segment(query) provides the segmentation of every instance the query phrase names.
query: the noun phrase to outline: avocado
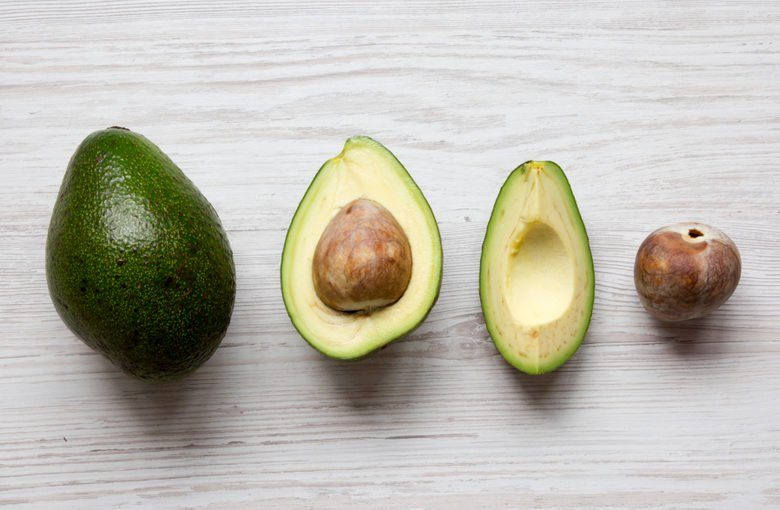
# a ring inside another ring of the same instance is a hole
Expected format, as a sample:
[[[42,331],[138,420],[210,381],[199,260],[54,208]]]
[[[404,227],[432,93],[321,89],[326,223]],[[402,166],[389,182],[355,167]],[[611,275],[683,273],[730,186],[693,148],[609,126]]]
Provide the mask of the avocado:
[[[437,222],[426,199],[407,171],[387,148],[367,136],[356,136],[347,140],[341,153],[324,164],[314,178],[295,212],[286,236],[281,265],[281,288],[286,309],[295,328],[310,345],[329,357],[340,359],[360,358],[411,332],[425,319],[438,297],[442,273],[442,248]]]
[[[219,345],[229,324],[235,297],[235,268],[228,239],[212,206],[180,169],[155,145],[143,136],[123,128],[114,127],[90,134],[78,147],[67,168],[51,218],[46,249],[46,274],[51,297],[57,311],[67,326],[90,347],[104,355],[123,371],[140,379],[160,381],[179,378],[195,370],[211,356]]]
[[[594,298],[595,275],[588,237],[569,183],[560,167],[550,161],[527,161],[512,172],[499,192],[487,228],[482,250],[480,268],[480,298],[487,328],[498,350],[511,365],[528,374],[540,374],[556,370],[575,353],[584,338],[590,322]]]

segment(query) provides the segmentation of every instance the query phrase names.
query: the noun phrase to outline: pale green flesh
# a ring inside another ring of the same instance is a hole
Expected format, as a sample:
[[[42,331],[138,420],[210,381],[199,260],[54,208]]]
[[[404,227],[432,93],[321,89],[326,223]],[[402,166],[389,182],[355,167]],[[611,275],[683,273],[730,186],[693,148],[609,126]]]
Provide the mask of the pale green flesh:
[[[353,137],[348,140],[340,154],[326,162],[315,177],[296,211],[287,234],[282,257],[281,280],[283,297],[287,311],[296,329],[313,347],[331,357],[343,359],[359,358],[408,333],[421,323],[437,299],[441,282],[442,266],[441,242],[437,223],[424,196],[405,169],[389,150],[369,137]],[[406,233],[411,247],[413,264],[411,280],[403,296],[394,304],[366,313],[346,313],[333,310],[322,302],[315,292],[312,280],[312,262],[315,249],[325,227],[344,205],[358,198],[371,199],[381,204],[391,212]]]
[[[487,328],[497,348],[510,364],[529,374],[538,374],[552,371],[561,366],[574,354],[585,336],[591,317],[594,295],[594,269],[587,235],[568,182],[562,170],[555,163],[530,161],[520,166],[510,175],[499,193],[487,229],[482,251],[480,274],[480,297]]]

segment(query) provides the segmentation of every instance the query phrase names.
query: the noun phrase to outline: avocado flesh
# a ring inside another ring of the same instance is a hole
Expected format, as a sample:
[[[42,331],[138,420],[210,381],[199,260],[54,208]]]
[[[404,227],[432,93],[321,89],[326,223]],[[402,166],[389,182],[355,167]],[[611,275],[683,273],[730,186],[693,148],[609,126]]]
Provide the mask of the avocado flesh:
[[[284,303],[294,325],[305,340],[327,356],[340,359],[353,359],[361,357],[412,331],[423,321],[438,297],[442,271],[442,251],[438,226],[428,203],[407,171],[388,149],[366,136],[356,136],[347,141],[341,153],[323,165],[308,188],[293,218],[287,234],[282,257],[281,282]],[[347,313],[334,310],[321,301],[315,290],[312,275],[312,264],[316,246],[327,225],[343,206],[358,198],[371,199],[390,211],[407,235],[412,254],[412,272],[408,287],[400,299],[391,305],[368,312]]]
[[[46,267],[49,289],[55,307],[67,326],[89,346],[100,352],[126,373],[145,380],[170,380],[188,374],[205,362],[217,348],[227,329],[235,297],[235,271],[229,243],[216,212],[195,186],[159,148],[141,135],[122,128],[111,128],[91,134],[83,141],[70,161],[52,214],[47,241]]]
[[[512,172],[499,192],[488,226],[482,250],[480,273],[480,297],[487,328],[497,348],[507,361],[521,371],[531,374],[540,374],[556,370],[575,353],[582,341],[589,326],[594,298],[594,270],[587,234],[569,184],[561,168],[552,162],[528,161]]]

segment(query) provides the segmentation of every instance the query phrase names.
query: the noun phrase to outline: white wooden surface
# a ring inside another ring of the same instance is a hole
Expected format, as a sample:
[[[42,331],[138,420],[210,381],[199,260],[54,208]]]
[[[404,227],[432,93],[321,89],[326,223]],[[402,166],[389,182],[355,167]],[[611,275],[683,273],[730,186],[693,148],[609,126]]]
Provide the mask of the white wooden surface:
[[[243,3],[88,1],[0,2],[0,504],[9,508],[199,508],[529,508],[751,509],[780,507],[780,237],[780,3],[768,2],[476,2],[342,4],[330,1]],[[44,274],[44,243],[49,216],[69,156],[88,132],[116,124],[140,131],[161,146],[195,181],[220,213],[235,252],[239,289],[232,323],[221,349],[199,372],[181,383],[154,387],[126,378],[69,333],[49,301]],[[412,173],[437,214],[443,237],[446,270],[440,300],[422,328],[362,363],[340,363],[323,358],[299,338],[284,313],[277,274],[284,233],[296,205],[318,167],[353,133],[370,134],[390,147]],[[486,335],[478,302],[478,259],[483,233],[497,190],[514,165],[531,158],[555,160],[567,170],[590,234],[597,269],[597,296],[591,332],[576,357],[554,375],[536,378],[522,375],[503,362]],[[743,252],[743,281],[728,305],[709,319],[669,328],[653,323],[640,308],[632,286],[633,257],[639,242],[655,227],[686,219],[705,221],[728,231]]]

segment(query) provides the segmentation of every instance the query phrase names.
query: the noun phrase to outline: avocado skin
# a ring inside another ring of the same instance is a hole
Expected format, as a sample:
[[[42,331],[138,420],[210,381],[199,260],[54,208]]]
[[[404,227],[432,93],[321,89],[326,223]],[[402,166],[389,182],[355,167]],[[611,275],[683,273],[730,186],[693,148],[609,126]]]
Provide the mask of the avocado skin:
[[[210,358],[222,340],[229,324],[235,297],[235,268],[229,243],[215,210],[189,179],[158,147],[141,135],[122,128],[110,128],[90,134],[80,145],[70,161],[52,214],[46,248],[46,272],[50,294],[56,309],[67,326],[90,347],[104,355],[123,371],[140,379],[158,381],[177,379],[192,372]]]

